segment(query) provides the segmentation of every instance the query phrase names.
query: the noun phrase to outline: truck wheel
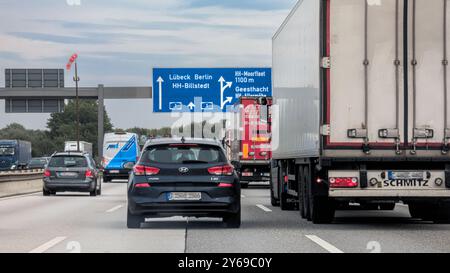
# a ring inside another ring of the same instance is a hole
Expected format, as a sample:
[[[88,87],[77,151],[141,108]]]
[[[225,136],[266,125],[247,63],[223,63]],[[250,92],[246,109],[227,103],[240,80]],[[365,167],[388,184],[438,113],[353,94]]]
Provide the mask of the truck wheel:
[[[223,222],[224,222],[226,227],[229,228],[240,228],[241,222],[241,211],[240,209],[237,213],[229,214],[223,217]]]
[[[298,174],[298,181],[299,179],[298,187],[299,207],[299,209],[300,215],[302,219],[306,219],[307,217],[307,207],[308,209],[306,194],[306,184],[305,169],[307,168],[303,169],[302,167],[299,167]]]
[[[435,209],[432,204],[418,203],[409,203],[408,205],[410,214],[412,218],[416,218],[421,219],[426,221],[430,221],[433,220],[433,212]]]
[[[129,210],[127,210],[127,227],[130,229],[138,229],[141,227],[141,223],[145,221],[145,220],[142,216],[138,215],[135,215],[131,214]]]
[[[317,197],[310,197],[312,201],[310,205],[311,206],[310,210],[312,222],[315,224],[330,224],[334,219],[335,211],[335,207],[334,202],[327,197],[319,197],[315,196]]]
[[[391,211],[395,209],[396,205],[395,203],[383,203],[385,204],[380,204],[380,210]]]
[[[311,210],[311,198],[312,194],[311,183],[312,180],[309,174],[309,169],[310,168],[306,167],[304,169],[304,174],[305,184],[303,188],[304,192],[303,194],[304,194],[305,217],[308,221],[312,221]]]
[[[271,205],[274,207],[279,207],[280,205],[280,201],[274,197],[274,194],[272,186],[270,190],[271,201]]]
[[[441,203],[437,205],[436,206],[435,213],[433,217],[433,222],[437,224],[449,224],[450,222],[450,203],[446,202],[445,203]]]

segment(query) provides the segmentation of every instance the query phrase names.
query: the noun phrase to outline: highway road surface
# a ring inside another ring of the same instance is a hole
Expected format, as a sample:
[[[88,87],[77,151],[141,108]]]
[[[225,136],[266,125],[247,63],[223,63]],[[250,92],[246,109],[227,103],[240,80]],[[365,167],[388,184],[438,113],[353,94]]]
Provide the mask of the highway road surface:
[[[336,222],[330,225],[314,225],[300,218],[298,211],[284,211],[270,206],[269,191],[260,187],[243,190],[242,201],[243,210],[242,227],[238,229],[227,229],[216,219],[173,218],[152,220],[144,225],[141,230],[130,230],[126,228],[126,183],[115,182],[103,185],[103,195],[98,197],[90,197],[84,194],[61,194],[51,197],[44,197],[40,194],[36,194],[0,199],[0,252],[32,252],[36,253],[71,252],[107,252],[182,253],[213,252],[255,252],[259,253],[274,252],[325,253],[412,252],[450,252],[450,225],[436,225],[429,222],[418,221],[410,218],[407,206],[398,205],[395,211],[384,212],[378,211],[338,211]]]

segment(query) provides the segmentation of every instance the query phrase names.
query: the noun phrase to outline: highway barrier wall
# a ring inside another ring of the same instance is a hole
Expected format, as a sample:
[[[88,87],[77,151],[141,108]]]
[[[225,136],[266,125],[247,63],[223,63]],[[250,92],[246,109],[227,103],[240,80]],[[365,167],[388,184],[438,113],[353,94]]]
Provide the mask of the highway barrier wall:
[[[18,171],[4,172],[0,172],[0,198],[31,193],[38,192],[42,190],[43,184],[42,178],[43,170],[27,170],[25,171]]]

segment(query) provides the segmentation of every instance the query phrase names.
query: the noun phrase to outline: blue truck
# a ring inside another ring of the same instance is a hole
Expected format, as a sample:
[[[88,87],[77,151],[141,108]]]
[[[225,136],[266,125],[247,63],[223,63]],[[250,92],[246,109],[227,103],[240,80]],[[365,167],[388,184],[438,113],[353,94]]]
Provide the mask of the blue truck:
[[[25,169],[28,163],[32,157],[32,148],[31,143],[27,141],[17,140],[0,140],[0,171],[14,170],[21,169]]]

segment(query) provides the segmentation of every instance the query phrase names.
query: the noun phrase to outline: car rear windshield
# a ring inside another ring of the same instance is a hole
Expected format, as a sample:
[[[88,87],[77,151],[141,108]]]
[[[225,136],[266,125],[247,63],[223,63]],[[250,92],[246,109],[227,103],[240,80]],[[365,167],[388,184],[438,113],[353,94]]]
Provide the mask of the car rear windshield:
[[[85,157],[79,156],[54,156],[56,157],[52,157],[48,165],[48,167],[72,167],[79,168],[88,167],[88,163]]]
[[[141,163],[168,163],[166,164],[175,163],[187,164],[206,163],[221,163],[226,161],[225,155],[219,147],[206,145],[182,145],[175,144],[171,145],[166,145],[150,147],[145,150],[143,154],[141,159]]]

